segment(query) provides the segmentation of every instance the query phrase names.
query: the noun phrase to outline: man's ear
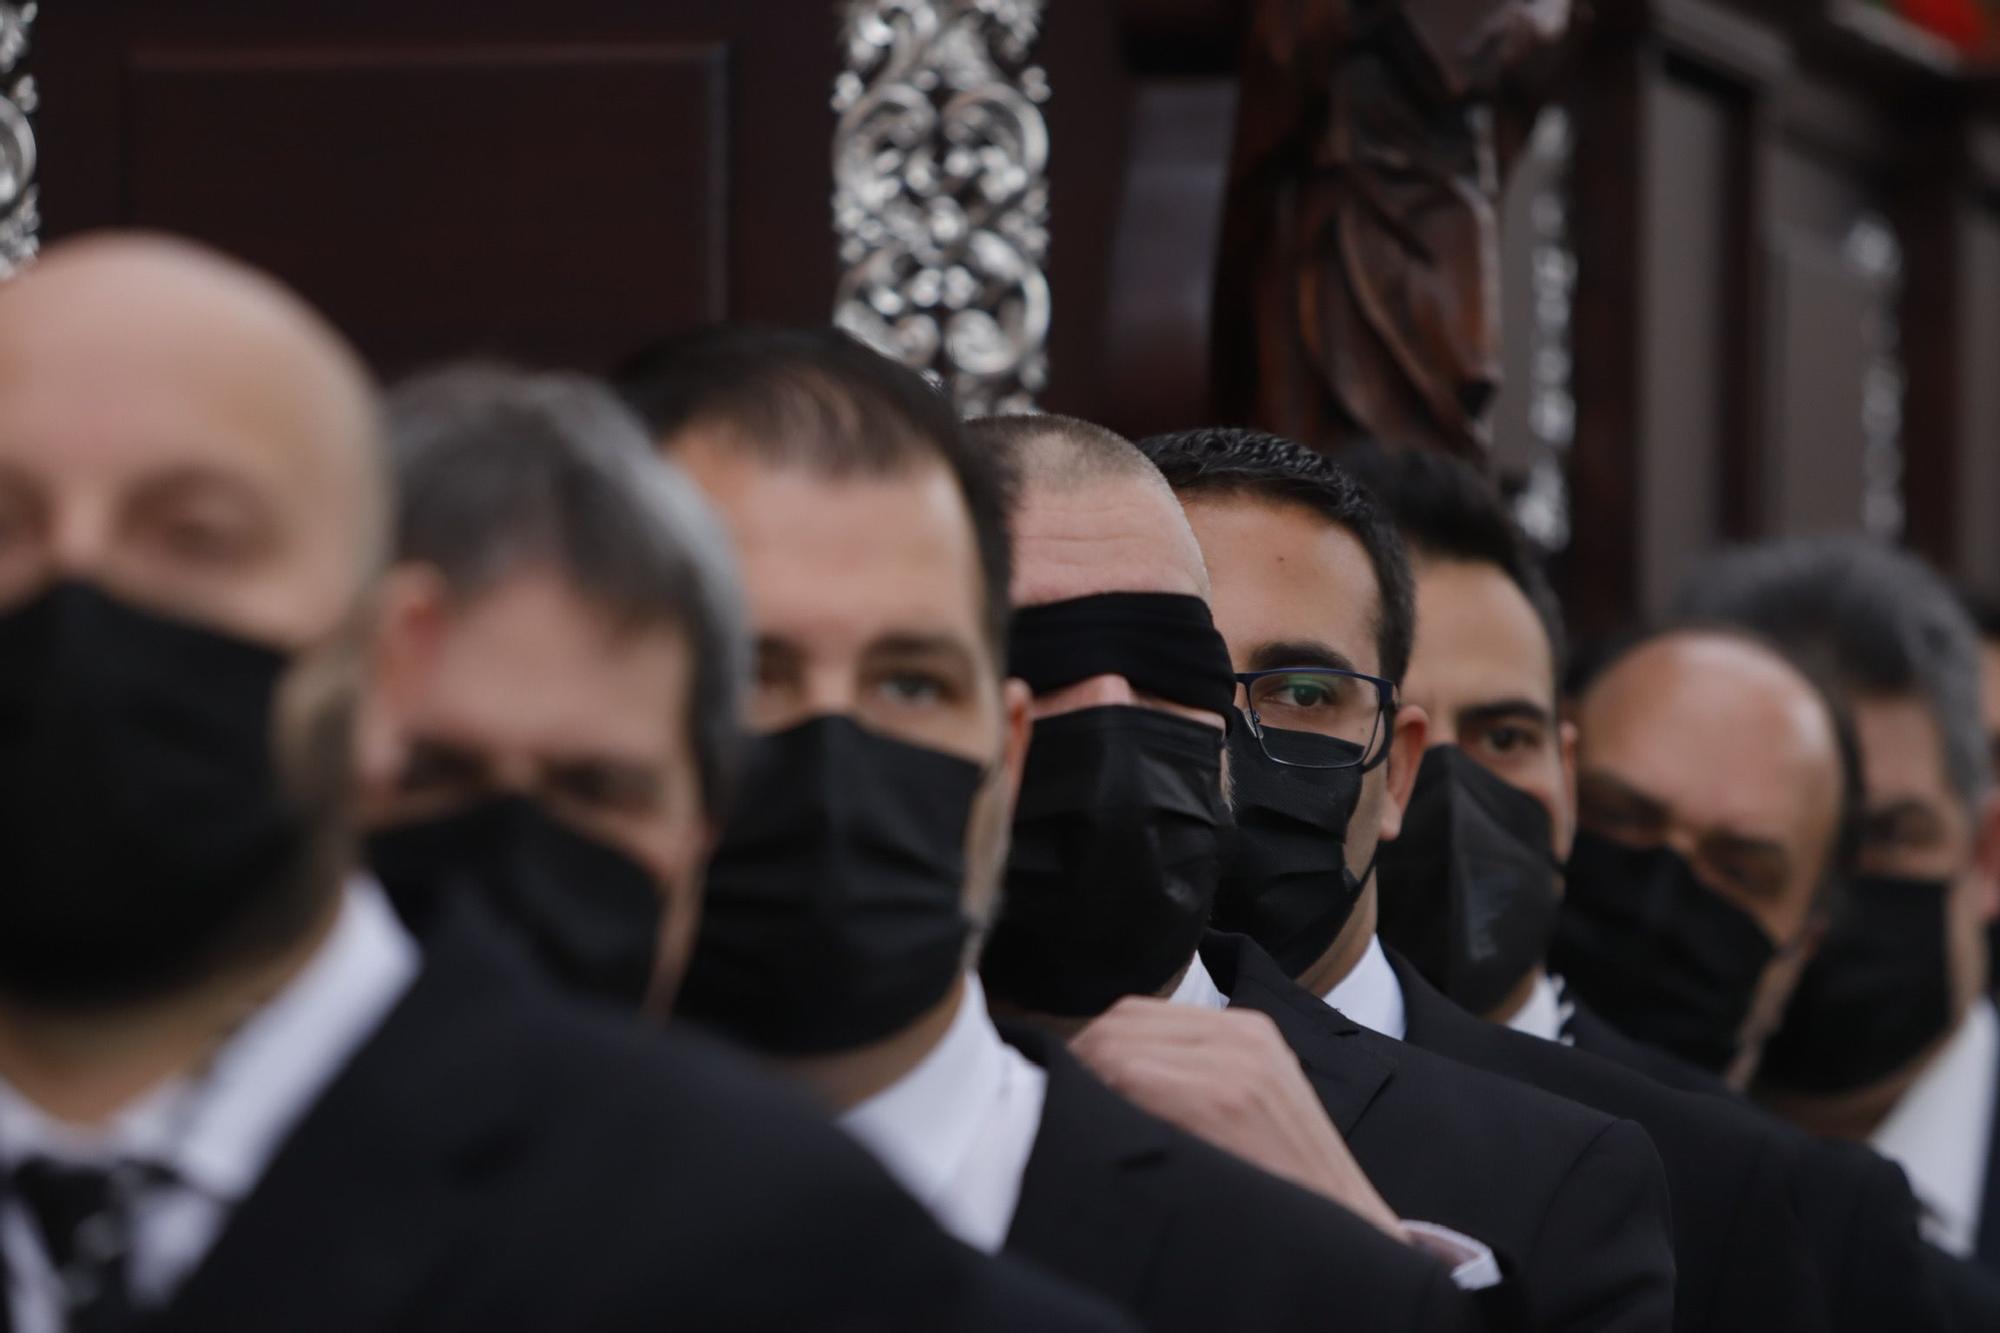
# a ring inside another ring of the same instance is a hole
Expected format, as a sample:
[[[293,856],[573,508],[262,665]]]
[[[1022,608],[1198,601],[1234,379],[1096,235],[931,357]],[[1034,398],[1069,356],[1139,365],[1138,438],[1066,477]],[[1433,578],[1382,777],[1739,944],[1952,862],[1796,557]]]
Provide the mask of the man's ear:
[[[1973,867],[1981,882],[1981,920],[1990,923],[2000,918],[2000,791],[1989,791],[1976,808],[1976,816]]]
[[[1577,821],[1577,747],[1578,731],[1575,723],[1564,719],[1558,723],[1560,783],[1559,797],[1563,817],[1556,831],[1557,845],[1554,849],[1559,860],[1566,863],[1573,848]]]
[[[1003,723],[1003,749],[1001,757],[1010,810],[1018,798],[1027,752],[1032,739],[1032,716],[1033,694],[1029,684],[1017,678],[1008,678],[1003,682],[1002,693]]]
[[[375,621],[366,652],[364,680],[356,718],[356,766],[364,789],[393,780],[402,768],[405,745],[402,723],[435,662],[444,629],[446,592],[442,577],[429,565],[398,565],[386,575],[377,597]]]
[[[1400,833],[1402,821],[1426,747],[1429,729],[1428,715],[1422,708],[1411,704],[1403,704],[1394,715],[1386,762],[1386,799],[1382,802],[1378,831],[1378,842],[1393,841]]]

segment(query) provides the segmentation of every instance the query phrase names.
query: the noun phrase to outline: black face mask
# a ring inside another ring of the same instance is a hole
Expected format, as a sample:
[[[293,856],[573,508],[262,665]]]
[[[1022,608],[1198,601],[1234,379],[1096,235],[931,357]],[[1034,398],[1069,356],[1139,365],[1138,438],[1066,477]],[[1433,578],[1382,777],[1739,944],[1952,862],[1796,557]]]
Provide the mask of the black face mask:
[[[1567,869],[1567,886],[1550,961],[1582,999],[1632,1039],[1666,1049],[1716,1074],[1733,1062],[1757,986],[1777,950],[1771,939],[1751,917],[1702,884],[1687,861],[1667,847],[1634,848],[1581,831]]]
[[[1000,916],[983,953],[981,975],[994,997],[1031,1011],[1071,1017],[1094,1017],[1123,996],[1158,994],[1192,958],[1208,919],[1219,871],[1218,833],[1228,821],[1220,787],[1221,738],[1214,727],[1147,708],[1112,706],[1061,714],[1036,723],[1017,808]]]
[[[1863,876],[1849,880],[1839,918],[1802,974],[1779,1030],[1765,1046],[1758,1077],[1788,1090],[1808,1094],[1831,1094],[1868,1086],[1903,1068],[1943,1034],[1952,1021],[1946,931],[1947,882]]]
[[[1486,769],[1453,744],[1429,748],[1420,767],[1399,838],[1383,846],[1380,858],[1379,929],[1381,936],[1460,1006],[1480,1015],[1494,1010],[1544,958],[1553,934],[1560,900],[1549,816],[1539,801]]]
[[[368,838],[368,859],[404,920],[421,935],[450,898],[462,896],[475,902],[563,987],[634,1010],[645,1000],[656,958],[665,895],[647,869],[620,851],[578,832],[525,797],[499,796],[442,817],[385,828]]]
[[[1344,928],[1366,884],[1367,871],[1358,876],[1347,867],[1345,845],[1348,828],[1360,800],[1365,771],[1357,764],[1339,768],[1304,768],[1271,761],[1246,723],[1233,719],[1228,739],[1236,832],[1225,841],[1228,849],[1215,912],[1216,928],[1250,936],[1292,976],[1299,976],[1319,960]],[[1304,755],[1317,750],[1328,764],[1359,760],[1363,750],[1347,741],[1303,733],[1285,733],[1291,750]]]
[[[965,844],[973,804],[986,775],[972,762],[876,734],[841,716],[823,716],[756,741],[737,806],[709,868],[699,939],[675,1011],[771,1055],[827,1054],[870,1044],[901,1030],[943,1000],[960,971],[970,924],[964,912]]]
[[[309,810],[287,794],[274,752],[274,702],[292,659],[272,648],[122,603],[86,585],[68,582],[0,616],[0,844],[6,855],[5,889],[0,892],[0,993],[44,1006],[86,1009],[138,1002],[190,983],[235,958],[282,946],[308,926],[335,871],[339,809]]]

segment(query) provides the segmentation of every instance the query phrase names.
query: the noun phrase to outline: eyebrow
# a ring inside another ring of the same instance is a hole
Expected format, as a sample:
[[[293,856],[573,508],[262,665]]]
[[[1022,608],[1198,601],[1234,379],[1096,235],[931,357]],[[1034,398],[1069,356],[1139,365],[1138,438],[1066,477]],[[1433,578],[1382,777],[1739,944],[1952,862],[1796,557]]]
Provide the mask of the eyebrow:
[[[1664,817],[1670,810],[1665,803],[1603,770],[1588,769],[1579,774],[1579,793],[1587,789],[1601,789],[1619,798],[1644,807],[1653,814]]]
[[[960,637],[947,633],[905,632],[888,633],[870,642],[867,647],[867,653],[909,657],[920,656],[944,657],[968,671],[975,669],[978,663],[978,656]]]
[[[1553,724],[1554,714],[1549,706],[1525,698],[1511,698],[1486,702],[1461,709],[1458,716],[1461,723],[1479,724],[1508,719],[1525,719],[1547,726]]]
[[[1291,640],[1264,643],[1258,646],[1250,656],[1251,670],[1270,670],[1288,667],[1316,667],[1358,672],[1358,668],[1348,656],[1324,642],[1316,640]]]

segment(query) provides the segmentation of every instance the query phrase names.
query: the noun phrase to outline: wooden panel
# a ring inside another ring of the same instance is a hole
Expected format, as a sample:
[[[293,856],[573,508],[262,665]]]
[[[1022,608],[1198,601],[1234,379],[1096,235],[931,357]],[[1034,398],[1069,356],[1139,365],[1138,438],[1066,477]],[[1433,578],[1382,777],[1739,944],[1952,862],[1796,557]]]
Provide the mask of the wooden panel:
[[[454,352],[513,355],[543,362],[592,365],[616,356],[662,328],[724,316],[724,65],[720,46],[539,49],[535,50],[135,52],[128,67],[122,222],[196,235],[285,276],[392,371]],[[188,145],[202,145],[200,170],[190,170]],[[667,135],[635,132],[646,126],[672,127]]]
[[[1639,611],[1656,612],[1669,602],[1692,557],[1711,546],[1724,534],[1723,460],[1732,429],[1730,350],[1737,295],[1727,284],[1737,233],[1732,212],[1743,207],[1735,187],[1745,125],[1740,105],[1714,87],[1689,80],[1668,65],[1646,87],[1646,251],[1640,312],[1644,392],[1639,403],[1641,451],[1638,484],[1643,506],[1639,534]]]
[[[1795,229],[1776,238],[1771,248],[1771,409],[1762,530],[1767,533],[1793,535],[1854,531],[1861,526],[1863,477],[1862,386],[1870,355],[1866,339],[1867,323],[1883,298],[1875,285],[1855,273],[1834,248],[1806,232]]]
[[[839,56],[836,6],[785,0],[593,0],[553,7],[542,0],[481,0],[475,25],[457,0],[295,0],[256,6],[233,0],[179,0],[173,5],[71,0],[43,8],[34,55],[42,91],[42,205],[49,239],[123,221],[176,227],[259,260],[330,308],[387,370],[473,349],[531,361],[596,365],[671,327],[716,315],[773,322],[824,322],[837,274],[830,225],[830,91]]]
[[[1956,519],[1958,572],[1979,587],[2000,590],[2000,524],[1994,515],[2000,506],[2000,376],[1993,372],[1993,360],[2000,345],[2000,205],[1990,201],[1965,209],[1960,220],[1962,267],[1959,274],[1963,299],[1957,328],[1960,396],[1956,405],[1961,467],[1953,485],[1951,518]]]

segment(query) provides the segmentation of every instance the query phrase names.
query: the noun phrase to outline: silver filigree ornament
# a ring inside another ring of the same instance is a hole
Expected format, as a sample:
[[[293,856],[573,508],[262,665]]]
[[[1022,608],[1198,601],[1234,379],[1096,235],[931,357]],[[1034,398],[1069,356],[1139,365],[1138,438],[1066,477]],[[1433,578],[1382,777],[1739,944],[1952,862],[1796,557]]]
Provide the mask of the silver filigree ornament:
[[[33,259],[39,248],[40,221],[36,183],[37,149],[31,118],[38,105],[38,92],[32,76],[17,72],[28,52],[31,32],[39,7],[34,3],[19,5],[0,3],[0,80],[13,79],[0,94],[0,280],[11,276]]]
[[[1044,269],[1048,246],[1048,130],[1039,107],[1049,93],[1045,72],[1026,63],[1040,26],[1044,0],[851,0],[843,27],[846,67],[836,80],[832,106],[840,114],[833,147],[834,220],[843,272],[835,298],[834,323],[878,349],[942,382],[967,414],[1031,410],[1046,381],[1051,295]]]

